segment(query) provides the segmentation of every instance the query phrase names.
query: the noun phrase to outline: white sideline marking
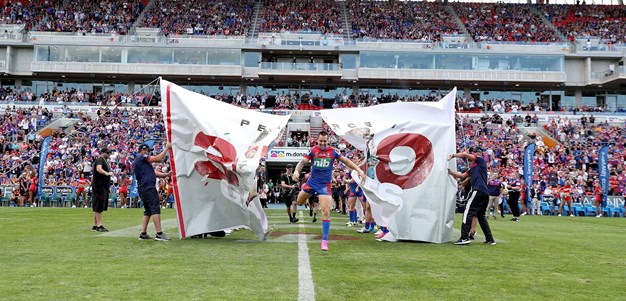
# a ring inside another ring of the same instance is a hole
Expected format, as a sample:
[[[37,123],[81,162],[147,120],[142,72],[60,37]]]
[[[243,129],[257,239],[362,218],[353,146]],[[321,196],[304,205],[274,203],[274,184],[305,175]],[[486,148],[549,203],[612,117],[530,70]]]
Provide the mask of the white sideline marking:
[[[300,232],[298,242],[298,270],[299,290],[298,301],[314,301],[315,299],[314,283],[313,282],[308,251],[307,237],[304,231],[304,223],[300,223]],[[303,220],[303,214],[300,210],[299,215],[300,220]]]
[[[141,229],[141,224],[136,226],[130,227],[112,231],[103,233],[99,236],[118,237],[128,237],[139,236]],[[167,219],[161,221],[161,226],[163,231],[171,229],[177,229],[177,224],[176,219]],[[155,233],[154,225],[151,220],[148,226],[148,233]],[[174,237],[178,236],[177,231],[175,232],[169,234]]]

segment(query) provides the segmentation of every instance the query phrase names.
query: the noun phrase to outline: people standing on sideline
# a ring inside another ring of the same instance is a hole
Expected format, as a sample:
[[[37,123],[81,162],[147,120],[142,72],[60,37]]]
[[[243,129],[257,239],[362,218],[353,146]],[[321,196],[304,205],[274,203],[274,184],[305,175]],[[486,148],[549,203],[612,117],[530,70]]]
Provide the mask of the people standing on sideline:
[[[120,186],[119,193],[121,202],[120,207],[121,208],[126,208],[127,204],[128,193],[129,193],[128,187],[132,182],[128,179],[126,173],[122,173],[120,180]]]
[[[571,196],[572,184],[570,180],[566,180],[565,184],[561,189],[560,191],[561,195],[561,201],[558,212],[558,216],[561,216],[565,205],[567,204],[569,212],[569,216],[574,216],[574,211],[572,207],[572,198]]]
[[[80,206],[79,199],[80,201],[81,196],[83,197],[83,201],[82,203],[84,208],[87,208],[87,198],[88,198],[86,189],[90,184],[88,180],[85,176],[84,172],[81,172],[78,181],[78,183],[76,191],[76,195],[75,204],[71,207],[74,208]]]
[[[497,219],[497,214],[499,202],[502,194],[502,183],[495,174],[491,174],[493,175],[491,180],[489,180],[488,184],[489,196],[489,200],[487,208],[487,217],[490,213],[493,207],[493,213],[492,215],[493,219]]]
[[[94,214],[94,224],[91,231],[104,232],[109,232],[102,224],[102,212],[107,211],[111,182],[111,178],[112,174],[111,169],[107,161],[110,156],[110,151],[107,147],[100,149],[100,154],[95,161],[95,169],[93,173],[92,188],[92,207]]]
[[[289,217],[291,223],[296,223],[300,220],[296,216],[297,209],[296,200],[295,188],[296,188],[294,181],[292,177],[293,165],[289,163],[286,168],[286,172],[281,175],[281,197],[285,203]]]
[[[155,240],[160,241],[167,241],[171,240],[162,231],[161,225],[159,196],[156,187],[156,177],[164,178],[170,176],[171,172],[165,173],[159,172],[155,172],[154,168],[151,163],[160,162],[165,158],[166,154],[171,148],[169,141],[162,152],[155,156],[150,156],[151,147],[146,144],[142,144],[139,148],[139,152],[136,157],[133,164],[134,168],[134,175],[137,182],[138,192],[144,206],[144,210],[141,227],[141,232],[139,236],[139,240],[147,240],[152,239],[147,233],[147,229],[150,218],[152,218],[156,232]]]
[[[453,158],[462,158],[470,160],[470,170],[464,173],[456,172],[448,170],[449,174],[455,177],[463,180],[470,176],[470,181],[471,189],[470,193],[463,216],[463,222],[460,239],[454,243],[458,245],[465,245],[471,243],[469,236],[473,218],[475,215],[486,239],[485,244],[495,245],[496,243],[493,237],[487,220],[485,216],[485,212],[488,204],[489,196],[487,185],[487,166],[486,162],[482,157],[482,149],[476,148],[474,155],[471,148],[469,153],[457,153],[450,155],[449,160]]]
[[[263,183],[261,189],[259,189],[258,193],[262,208],[268,208],[267,206],[269,189],[267,185],[268,184]]]
[[[519,179],[515,178],[509,181],[509,194],[508,201],[509,209],[514,217],[510,221],[519,221],[520,214],[519,203],[520,198],[521,194],[521,184]]]
[[[365,173],[356,164],[342,155],[331,146],[328,145],[328,132],[322,131],[318,133],[317,143],[301,161],[297,164],[296,169],[293,175],[294,180],[299,179],[299,174],[306,163],[312,161],[311,171],[311,175],[306,183],[302,185],[302,189],[298,196],[298,204],[302,205],[307,201],[312,194],[317,192],[323,217],[322,226],[322,236],[321,249],[328,252],[328,236],[330,229],[330,210],[332,202],[331,195],[331,183],[334,165],[334,161],[338,160],[359,174],[361,181],[365,181]]]
[[[37,188],[38,182],[37,174],[33,169],[30,174],[30,182],[28,190],[28,202],[30,203],[31,207],[37,207],[36,196],[37,192]]]

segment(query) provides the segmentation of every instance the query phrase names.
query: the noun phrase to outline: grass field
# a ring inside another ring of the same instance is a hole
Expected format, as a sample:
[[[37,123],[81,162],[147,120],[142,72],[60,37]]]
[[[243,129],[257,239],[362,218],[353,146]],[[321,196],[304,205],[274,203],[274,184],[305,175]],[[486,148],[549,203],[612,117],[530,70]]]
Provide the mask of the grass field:
[[[91,231],[92,212],[88,209],[40,208],[0,208],[0,300],[298,300],[298,232],[303,231],[309,234],[308,250],[315,300],[625,300],[624,287],[626,276],[626,218],[560,217],[524,217],[520,223],[501,220],[490,221],[497,246],[484,245],[480,237],[469,246],[409,242],[383,243],[375,241],[372,234],[359,234],[345,225],[346,217],[334,214],[331,235],[339,235],[342,240],[332,240],[327,254],[319,250],[320,223],[312,224],[307,211],[301,222],[305,227],[289,224],[284,210],[268,210],[270,224],[276,224],[275,232],[267,242],[260,242],[250,231],[242,230],[224,238],[173,240],[169,242],[139,241],[137,228],[142,214],[140,209],[112,209],[104,214],[104,225],[112,231],[106,236]],[[176,237],[174,211],[167,209],[163,215],[169,236]],[[455,230],[460,228],[460,216],[456,215]],[[455,231],[452,238],[457,239],[459,231]]]

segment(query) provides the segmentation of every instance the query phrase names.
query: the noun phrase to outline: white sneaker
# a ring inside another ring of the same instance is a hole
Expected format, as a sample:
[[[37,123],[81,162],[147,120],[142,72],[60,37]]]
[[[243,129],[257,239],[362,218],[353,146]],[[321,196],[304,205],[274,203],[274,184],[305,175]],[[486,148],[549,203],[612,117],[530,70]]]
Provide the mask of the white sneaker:
[[[87,208],[86,204],[84,207],[85,208]]]
[[[71,208],[76,208],[75,204],[74,206],[73,204]]]
[[[526,212],[525,212],[520,215],[524,216],[526,215]]]
[[[558,214],[559,218],[561,215],[562,214]]]
[[[383,233],[382,230],[381,231],[380,229],[373,234],[376,236],[377,236]]]
[[[390,233],[392,232],[387,232],[385,235],[378,239],[376,239],[377,241],[384,242],[397,242],[397,239]]]
[[[572,214],[568,215],[571,217],[574,217],[574,215]]]
[[[600,218],[603,216],[600,214],[596,216],[596,218]]]
[[[358,233],[367,233],[371,232],[366,228],[364,227],[362,228],[357,230]]]

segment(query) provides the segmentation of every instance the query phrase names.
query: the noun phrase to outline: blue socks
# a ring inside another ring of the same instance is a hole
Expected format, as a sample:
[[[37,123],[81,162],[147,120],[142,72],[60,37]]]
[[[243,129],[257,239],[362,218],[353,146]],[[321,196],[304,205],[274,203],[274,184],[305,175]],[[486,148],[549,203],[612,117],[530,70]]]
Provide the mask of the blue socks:
[[[323,220],[322,223],[322,232],[323,230],[322,240],[328,240],[328,236],[330,228],[330,220]]]

